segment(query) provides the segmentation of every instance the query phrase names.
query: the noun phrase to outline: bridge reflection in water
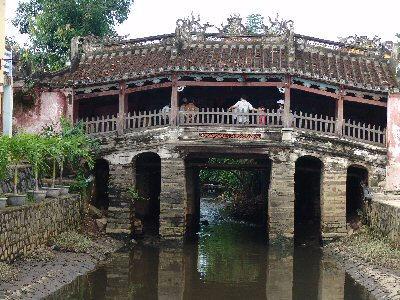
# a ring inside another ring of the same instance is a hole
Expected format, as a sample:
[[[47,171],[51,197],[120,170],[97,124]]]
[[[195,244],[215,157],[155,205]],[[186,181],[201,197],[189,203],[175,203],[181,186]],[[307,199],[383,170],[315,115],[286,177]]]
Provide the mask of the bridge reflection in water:
[[[78,279],[49,298],[50,299],[196,299],[335,299],[374,299],[364,288],[358,285],[330,258],[324,256],[320,248],[306,247],[298,247],[289,251],[267,245],[262,231],[250,224],[226,222],[216,219],[200,229],[197,242],[187,243],[184,248],[155,248],[147,246],[138,246],[130,252],[123,252],[115,254],[111,262],[95,271]]]

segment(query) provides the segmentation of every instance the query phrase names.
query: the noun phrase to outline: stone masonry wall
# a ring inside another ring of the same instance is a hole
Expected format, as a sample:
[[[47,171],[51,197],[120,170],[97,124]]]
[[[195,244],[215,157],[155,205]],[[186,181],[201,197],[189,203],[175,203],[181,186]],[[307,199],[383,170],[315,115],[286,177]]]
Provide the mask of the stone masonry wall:
[[[133,186],[133,178],[132,163],[128,163],[126,164],[110,164],[109,169],[109,197],[108,220],[106,230],[107,233],[118,234],[133,234],[134,207],[129,195],[128,189]]]
[[[279,161],[275,159],[272,163],[271,180],[269,190],[269,205],[268,209],[269,227],[269,235],[272,240],[278,233],[289,238],[293,238],[294,234],[294,178],[295,166],[293,162],[289,160],[287,161]]]
[[[329,239],[335,236],[345,235],[347,231],[346,230],[346,189],[347,167],[347,159],[328,157],[324,161],[324,167],[321,188],[321,211],[322,239]]]
[[[161,180],[160,209],[160,236],[165,240],[171,240],[182,241],[185,234],[186,221],[185,220],[186,213],[185,200],[185,164],[183,159],[178,157],[161,158]]]
[[[29,204],[19,207],[9,207],[0,211],[0,261],[11,261],[17,258],[28,254],[40,246],[46,245],[49,239],[63,232],[78,229],[81,223],[82,215],[82,202],[79,195],[70,195],[57,199],[51,199],[45,200],[39,203]]]
[[[368,205],[366,210],[368,219],[371,227],[382,234],[382,236],[388,237],[395,245],[400,246],[400,201],[390,201],[386,202],[383,200],[378,200],[374,198],[370,205]]]

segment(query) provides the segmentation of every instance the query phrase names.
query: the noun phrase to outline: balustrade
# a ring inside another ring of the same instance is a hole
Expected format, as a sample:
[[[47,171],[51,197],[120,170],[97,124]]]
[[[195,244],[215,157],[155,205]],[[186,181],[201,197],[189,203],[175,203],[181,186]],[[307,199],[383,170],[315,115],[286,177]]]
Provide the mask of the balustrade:
[[[225,127],[229,126],[238,127],[257,127],[270,128],[283,126],[283,114],[280,110],[268,109],[263,112],[259,111],[246,112],[234,111],[230,111],[220,108],[199,108],[199,110],[191,111],[179,111],[177,117],[177,122],[178,126],[208,126]],[[123,130],[138,130],[146,128],[153,128],[169,126],[172,125],[171,114],[162,110],[154,110],[152,111],[142,111],[125,114],[122,119],[123,125]],[[294,128],[301,130],[316,132],[332,135],[336,135],[335,131],[337,122],[333,117],[319,115],[315,115],[301,112],[292,112],[290,116],[289,124]],[[355,121],[345,120],[341,132],[342,137],[374,144],[386,145],[386,129],[368,124],[356,123]],[[80,120],[83,124],[87,134],[97,134],[117,131],[118,116],[108,115],[84,119]]]

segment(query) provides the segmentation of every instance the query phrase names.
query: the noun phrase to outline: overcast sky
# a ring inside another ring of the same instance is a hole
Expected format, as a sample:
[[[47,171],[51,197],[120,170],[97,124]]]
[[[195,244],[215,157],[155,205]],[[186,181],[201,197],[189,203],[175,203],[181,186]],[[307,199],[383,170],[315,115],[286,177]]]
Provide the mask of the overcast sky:
[[[228,17],[233,14],[239,14],[243,19],[243,25],[247,15],[254,13],[261,14],[264,18],[264,24],[268,25],[268,16],[275,18],[277,12],[281,18],[294,21],[294,27],[295,33],[336,41],[338,37],[345,37],[353,35],[373,37],[377,35],[384,41],[388,40],[397,41],[395,34],[400,31],[399,22],[395,21],[399,16],[400,0],[377,1],[367,0],[333,0],[329,1],[313,0],[287,0],[283,1],[275,0],[223,0],[135,0],[131,8],[131,13],[127,21],[116,28],[119,35],[129,35],[129,38],[133,38],[170,33],[174,32],[176,19],[188,17],[193,12],[195,16],[200,15],[201,23],[208,23],[221,27],[221,22],[226,25]],[[18,41],[24,41],[18,35],[17,31],[8,20],[13,19],[18,0],[6,0],[7,35],[15,35]]]

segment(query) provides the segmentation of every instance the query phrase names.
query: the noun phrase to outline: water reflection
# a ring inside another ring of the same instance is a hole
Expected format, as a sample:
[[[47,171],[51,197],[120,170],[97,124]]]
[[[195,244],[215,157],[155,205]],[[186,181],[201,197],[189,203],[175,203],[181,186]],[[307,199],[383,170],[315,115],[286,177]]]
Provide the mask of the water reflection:
[[[184,248],[167,248],[159,249],[146,246],[138,246],[130,252],[117,253],[111,262],[86,276],[82,276],[73,283],[54,294],[49,299],[158,299],[295,299],[354,299],[367,300],[374,299],[365,289],[358,285],[332,260],[324,256],[319,248],[301,247],[287,252],[269,247],[265,240],[265,232],[247,224],[228,222],[215,218],[207,222],[208,226],[203,226],[197,240],[186,244]]]

